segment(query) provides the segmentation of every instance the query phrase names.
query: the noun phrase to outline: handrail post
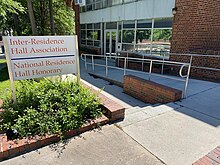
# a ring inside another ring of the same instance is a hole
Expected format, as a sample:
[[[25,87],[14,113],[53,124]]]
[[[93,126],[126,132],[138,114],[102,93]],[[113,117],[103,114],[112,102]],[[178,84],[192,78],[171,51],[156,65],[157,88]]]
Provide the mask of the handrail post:
[[[161,73],[162,75],[164,72],[164,65],[165,53],[163,53],[163,60]]]
[[[84,55],[85,59],[85,68],[87,71],[87,55]]]
[[[106,55],[106,78],[108,75],[108,60]]]
[[[127,57],[126,62],[127,60],[126,68],[128,65],[128,61],[129,63],[128,56],[128,51],[127,53]]]
[[[190,62],[188,68],[187,76],[185,84],[184,95],[183,93],[183,98],[187,98],[186,97],[188,86],[189,78],[191,70],[192,61],[192,57],[191,55]]]
[[[124,61],[124,77],[126,74],[127,62],[127,58],[125,56]]]
[[[149,76],[149,81],[151,79],[152,67],[152,65],[153,63],[151,59],[150,65]]]
[[[92,55],[92,69],[94,73],[94,68],[95,70],[94,65],[94,57]]]
[[[144,71],[144,55],[142,53],[142,71]]]

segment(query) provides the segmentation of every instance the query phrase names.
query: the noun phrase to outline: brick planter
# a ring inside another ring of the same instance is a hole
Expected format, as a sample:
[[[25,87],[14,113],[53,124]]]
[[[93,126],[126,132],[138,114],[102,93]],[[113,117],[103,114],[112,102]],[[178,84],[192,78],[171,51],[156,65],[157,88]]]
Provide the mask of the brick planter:
[[[36,136],[31,138],[25,138],[17,140],[7,140],[7,136],[3,134],[4,135],[0,135],[0,161],[20,155],[25,153],[42,147],[53,143],[56,142],[60,141],[60,138],[56,135],[47,135],[43,137]],[[105,124],[109,121],[107,117],[103,116],[99,118],[86,123],[81,128],[69,131],[64,134],[65,138],[67,138],[75,136],[81,133],[85,132],[94,128],[100,125],[104,125]]]
[[[43,137],[38,137],[38,136],[30,138],[26,138],[17,140],[8,140],[6,135],[5,135],[4,131],[0,131],[0,161],[20,155],[25,153],[42,147],[56,142],[60,141],[60,138],[56,135],[47,135]],[[93,88],[92,88],[87,84],[83,83],[84,86],[88,88],[92,89],[92,91],[96,93],[98,92],[98,96],[101,100],[102,105],[101,106],[101,107],[104,111],[105,112],[103,116],[97,119],[88,121],[88,122],[84,124],[81,128],[73,130],[67,131],[64,135],[65,138],[69,138],[75,136],[92,129],[98,126],[103,125],[109,122],[110,121],[122,120],[124,117],[125,112],[125,108],[121,106],[117,103],[107,97]],[[0,105],[2,105],[2,101],[0,99]],[[0,114],[2,112],[1,108],[0,110]]]
[[[90,89],[94,92],[98,94],[98,96],[101,100],[102,106],[101,104],[102,110],[103,108],[105,112],[104,113],[109,119],[111,121],[123,120],[124,118],[125,112],[125,108],[120,105],[116,102],[110,99],[103,94],[101,93],[97,90],[93,88],[88,84],[85,82],[83,82],[83,86],[84,86]]]
[[[154,104],[161,103],[165,103],[174,102],[180,100],[182,96],[182,91],[172,88],[159,84],[155,82],[150,81],[134,76],[130,75],[126,75],[125,77],[124,75],[124,92],[132,96],[145,102],[146,103]]]

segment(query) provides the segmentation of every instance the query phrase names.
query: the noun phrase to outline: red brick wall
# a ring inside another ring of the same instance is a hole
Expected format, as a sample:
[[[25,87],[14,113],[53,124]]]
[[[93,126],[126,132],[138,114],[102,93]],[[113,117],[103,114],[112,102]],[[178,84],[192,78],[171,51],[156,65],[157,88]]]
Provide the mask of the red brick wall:
[[[124,77],[124,82],[123,86],[124,92],[130,95],[147,103],[153,104],[162,103],[174,102],[180,100],[182,95],[182,91],[172,88],[156,83],[151,81],[145,80],[135,76],[127,75],[125,76]]]
[[[211,67],[220,68],[220,7],[220,0],[176,0],[177,13],[174,15],[173,30],[173,34],[171,44],[171,53],[185,53],[208,54],[219,55],[219,58],[214,58],[216,59],[210,58],[200,57],[200,59],[194,59],[193,64],[194,66]],[[211,80],[215,80],[220,81],[220,71],[216,72],[198,69],[192,69],[192,76],[194,77],[201,78]],[[185,57],[171,56],[170,60],[179,61],[184,61]]]

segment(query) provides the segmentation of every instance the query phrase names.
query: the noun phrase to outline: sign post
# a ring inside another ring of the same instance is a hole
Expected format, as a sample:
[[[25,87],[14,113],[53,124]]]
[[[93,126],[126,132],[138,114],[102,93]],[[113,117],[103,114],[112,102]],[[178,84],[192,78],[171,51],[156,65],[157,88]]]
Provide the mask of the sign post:
[[[4,44],[6,48],[6,57],[11,84],[11,88],[13,93],[13,101],[16,102],[16,98],[14,85],[14,81],[19,80],[38,78],[60,75],[67,74],[76,74],[78,84],[80,81],[79,52],[78,47],[77,36],[15,36],[7,36],[3,38]]]

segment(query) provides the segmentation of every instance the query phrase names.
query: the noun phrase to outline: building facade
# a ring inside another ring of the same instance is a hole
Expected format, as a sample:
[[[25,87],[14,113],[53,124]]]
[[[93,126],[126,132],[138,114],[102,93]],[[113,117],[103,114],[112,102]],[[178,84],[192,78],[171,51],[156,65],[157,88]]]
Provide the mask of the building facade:
[[[162,52],[170,52],[170,42],[172,34],[172,24],[173,20],[172,9],[175,5],[175,0],[86,0],[86,6],[81,7],[80,19],[81,29],[81,46],[95,49],[101,54],[109,54],[113,55],[117,51],[125,50],[123,51],[134,51],[147,54],[151,53],[156,54]]]
[[[201,0],[176,0],[175,4],[176,8],[176,13],[174,16],[172,35],[171,48],[171,53],[186,54],[199,54],[201,55],[193,58],[192,63],[193,67],[191,73],[191,77],[202,79],[215,81],[220,82],[220,13],[220,0],[211,0],[207,1]],[[189,62],[189,56],[179,55],[171,55],[170,60],[177,61],[185,62]],[[211,69],[201,69],[203,68],[213,68]],[[210,56],[204,56],[208,54]]]
[[[175,61],[186,62],[190,62],[190,56],[185,56],[180,54],[201,54],[218,55],[216,56],[206,56],[194,57],[192,63],[193,67],[191,73],[191,77],[209,80],[220,81],[220,4],[220,0],[211,0],[207,1],[201,0],[86,0],[86,5],[81,8],[80,18],[81,30],[81,46],[89,50],[93,53],[108,55],[113,55],[118,51],[127,51],[142,54],[160,56],[161,54],[172,53],[177,54],[175,55],[170,54],[169,59]],[[215,68],[210,70],[200,68]]]

